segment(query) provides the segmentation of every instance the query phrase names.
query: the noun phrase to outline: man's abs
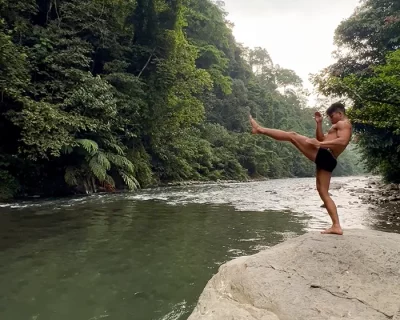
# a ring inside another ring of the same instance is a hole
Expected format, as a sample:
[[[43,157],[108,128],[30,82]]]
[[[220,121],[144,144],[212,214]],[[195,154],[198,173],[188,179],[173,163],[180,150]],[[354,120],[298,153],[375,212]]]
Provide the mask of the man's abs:
[[[328,148],[323,147],[326,149],[329,149],[331,152],[336,157],[334,158],[338,158],[341,153],[346,149],[347,145],[345,146],[340,145],[336,145]],[[324,141],[329,141],[333,140],[337,138],[337,134],[335,129],[331,129],[325,137]]]

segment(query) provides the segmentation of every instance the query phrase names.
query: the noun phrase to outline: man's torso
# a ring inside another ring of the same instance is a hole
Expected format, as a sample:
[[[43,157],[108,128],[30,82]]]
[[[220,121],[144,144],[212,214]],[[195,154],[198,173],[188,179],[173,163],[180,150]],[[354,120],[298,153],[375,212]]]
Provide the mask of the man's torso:
[[[326,141],[334,140],[334,139],[338,138],[338,131],[337,124],[334,124],[329,130],[324,139]],[[349,142],[349,140],[346,145],[340,145],[334,146],[329,148],[335,157],[336,158],[345,150]],[[344,122],[347,129],[350,130],[351,130],[351,124],[347,121],[342,121]]]

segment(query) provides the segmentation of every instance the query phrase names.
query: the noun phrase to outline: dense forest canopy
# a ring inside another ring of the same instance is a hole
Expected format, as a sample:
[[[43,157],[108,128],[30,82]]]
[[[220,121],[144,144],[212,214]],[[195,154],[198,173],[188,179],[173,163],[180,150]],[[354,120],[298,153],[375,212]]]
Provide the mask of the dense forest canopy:
[[[336,30],[335,39],[338,49],[336,53],[337,61],[319,74],[314,76],[313,81],[322,93],[348,100],[352,108],[350,114],[354,127],[354,131],[358,138],[358,144],[368,169],[374,172],[382,174],[387,181],[400,182],[400,0],[364,0],[350,18],[342,22]]]
[[[292,71],[275,64],[264,48],[248,49],[235,41],[222,1],[196,0],[0,0],[0,198],[5,199],[16,196],[36,194],[54,196],[78,192],[144,187],[166,181],[189,180],[243,179],[261,177],[314,176],[314,167],[289,144],[277,143],[264,137],[253,136],[249,133],[248,116],[250,112],[264,125],[298,132],[310,136],[315,135],[314,110],[305,107],[305,98],[301,79]],[[344,154],[335,175],[356,174],[357,155],[350,150]],[[389,63],[398,61],[398,53],[388,57],[388,67],[371,70],[369,78],[389,77],[394,70]],[[393,41],[386,29],[380,31],[386,40],[370,43],[377,46],[374,63],[383,61],[386,42]],[[369,80],[363,86],[363,101],[368,98],[368,85],[375,87],[379,84]],[[352,40],[343,33],[339,41],[346,43]],[[357,114],[360,118],[365,114],[362,108]],[[383,104],[388,110],[395,105]]]

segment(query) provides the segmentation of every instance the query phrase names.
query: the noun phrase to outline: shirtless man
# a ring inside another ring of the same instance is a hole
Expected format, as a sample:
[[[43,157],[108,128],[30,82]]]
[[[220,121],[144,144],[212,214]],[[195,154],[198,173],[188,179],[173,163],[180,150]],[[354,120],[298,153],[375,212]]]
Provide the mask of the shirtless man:
[[[332,172],[335,168],[337,164],[337,159],[341,153],[345,150],[350,141],[352,133],[352,127],[348,119],[345,114],[345,108],[343,104],[339,103],[334,103],[327,109],[326,113],[329,118],[332,125],[327,134],[324,135],[322,129],[322,115],[318,112],[315,113],[315,120],[317,125],[316,132],[316,139],[311,139],[293,132],[288,132],[280,130],[261,127],[250,115],[250,121],[253,134],[262,134],[279,141],[287,141],[291,143],[310,160],[316,163],[316,184],[318,192],[332,220],[332,226],[321,233],[326,234],[335,234],[342,235],[343,231],[340,224],[338,215],[336,205],[329,195],[329,189]]]

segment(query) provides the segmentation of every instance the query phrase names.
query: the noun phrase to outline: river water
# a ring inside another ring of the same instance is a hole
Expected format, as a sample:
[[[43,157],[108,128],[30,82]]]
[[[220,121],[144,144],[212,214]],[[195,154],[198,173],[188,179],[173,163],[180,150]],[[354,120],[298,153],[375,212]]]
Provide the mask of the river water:
[[[285,179],[246,183],[206,184],[195,186],[167,187],[140,191],[134,194],[100,195],[68,199],[18,203],[0,206],[0,319],[5,320],[126,320],[182,320],[187,319],[205,285],[222,263],[239,256],[252,254],[288,239],[312,230],[319,230],[329,226],[329,218],[316,192],[314,179]],[[400,232],[400,220],[397,215],[399,206],[374,207],[363,202],[350,189],[365,188],[370,178],[364,177],[333,178],[331,194],[338,205],[339,214],[344,228],[376,229],[391,232]]]

